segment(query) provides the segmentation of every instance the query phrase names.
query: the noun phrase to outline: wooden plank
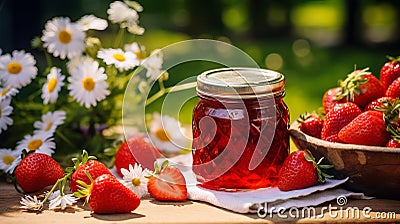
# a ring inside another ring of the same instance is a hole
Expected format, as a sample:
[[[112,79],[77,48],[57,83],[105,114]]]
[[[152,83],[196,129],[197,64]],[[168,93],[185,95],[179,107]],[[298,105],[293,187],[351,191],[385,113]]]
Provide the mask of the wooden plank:
[[[218,208],[202,202],[188,201],[178,203],[160,202],[154,200],[150,198],[142,200],[141,204],[138,209],[131,214],[124,214],[104,215],[92,214],[87,207],[83,208],[77,206],[73,207],[69,207],[64,211],[45,210],[41,213],[29,212],[19,209],[19,201],[22,195],[18,194],[10,184],[0,183],[0,223],[4,224],[8,223],[12,224],[19,223],[41,224],[46,223],[85,223],[89,224],[94,223],[154,223],[262,223],[285,222],[296,221],[300,223],[341,223],[346,222],[350,223],[359,222],[400,222],[400,201],[379,199],[367,200],[353,200],[349,199],[349,203],[342,208],[342,218],[340,218],[340,207],[336,210],[337,218],[331,218],[335,213],[329,214],[328,210],[325,210],[323,217],[290,218],[289,212],[283,213],[289,218],[280,218],[277,213],[270,217],[260,218],[255,214],[240,214],[231,212],[227,210]],[[369,214],[371,218],[362,217],[358,218],[351,217],[350,213],[347,219],[345,209],[349,207],[358,207],[359,211],[368,206],[373,210]],[[387,212],[392,212],[396,213],[395,218],[377,219],[377,215],[381,214],[391,215]],[[336,202],[330,202],[316,208],[316,213],[320,215],[322,207],[335,206],[337,206]]]

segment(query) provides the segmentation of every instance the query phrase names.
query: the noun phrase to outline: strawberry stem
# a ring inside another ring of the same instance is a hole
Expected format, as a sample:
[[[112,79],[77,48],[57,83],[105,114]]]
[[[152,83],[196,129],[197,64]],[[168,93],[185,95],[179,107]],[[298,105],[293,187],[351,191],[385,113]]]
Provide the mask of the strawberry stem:
[[[337,96],[336,100],[340,100],[346,97],[347,101],[349,102],[353,102],[354,100],[354,94],[359,95],[360,93],[359,86],[368,82],[368,79],[364,79],[364,76],[371,74],[368,70],[369,70],[369,68],[365,68],[361,70],[357,70],[355,65],[354,71],[348,75],[346,79],[342,81],[343,80],[339,80],[339,83],[340,91]]]
[[[313,164],[316,169],[319,183],[325,183],[325,178],[333,178],[333,176],[325,173],[321,170],[325,169],[329,169],[334,167],[333,165],[323,164],[319,164],[323,161],[324,157],[321,157],[318,162],[316,162],[314,157],[310,151],[309,150],[305,150],[307,153],[304,153],[304,158],[305,156],[306,161],[313,163]],[[309,155],[307,155],[308,152]]]

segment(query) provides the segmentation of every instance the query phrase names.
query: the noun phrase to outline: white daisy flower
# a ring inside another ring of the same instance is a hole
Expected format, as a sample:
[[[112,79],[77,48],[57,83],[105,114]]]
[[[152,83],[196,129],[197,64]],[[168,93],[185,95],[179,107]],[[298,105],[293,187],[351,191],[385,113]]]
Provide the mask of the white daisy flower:
[[[48,112],[47,113],[42,115],[42,119],[43,120],[34,122],[34,128],[36,128],[37,129],[33,132],[35,133],[44,132],[48,132],[53,134],[58,126],[62,124],[63,124],[64,121],[66,117],[66,112],[61,110],[60,111]]]
[[[72,74],[72,71],[78,67],[78,65],[79,65],[85,62],[85,61],[90,62],[94,62],[94,59],[90,57],[85,55],[80,55],[82,56],[75,57],[71,59],[67,62],[67,69],[70,74]]]
[[[128,21],[138,21],[139,17],[138,13],[133,9],[129,8],[128,5],[127,5],[120,1],[115,1],[110,4],[110,8],[107,10],[108,16],[109,14],[108,19],[113,23],[119,23],[122,25],[126,23]]]
[[[69,18],[60,17],[56,17],[46,23],[42,38],[41,39],[44,43],[44,47],[46,47],[49,53],[52,53],[55,57],[59,57],[64,60],[67,56],[70,60],[71,59],[76,56],[78,56],[84,51],[85,47],[85,39],[86,35],[85,32],[80,29],[80,26],[74,23],[71,23]]]
[[[0,56],[0,79],[4,81],[4,85],[7,86],[13,87],[18,89],[27,85],[36,77],[38,69],[34,66],[36,62],[33,56],[29,53],[25,53],[25,51],[21,51],[13,50],[12,55],[7,54]]]
[[[190,142],[189,134],[187,129],[183,127],[179,121],[169,116],[165,115],[161,115],[158,113],[153,113],[153,119],[150,124],[149,127],[150,134],[149,135],[151,140],[155,146],[164,152],[169,153],[176,153],[188,147]]]
[[[55,103],[58,97],[58,94],[64,84],[64,82],[63,82],[65,78],[66,77],[61,74],[61,69],[54,67],[52,67],[49,74],[47,76],[47,80],[45,84],[43,85],[42,90],[42,94],[41,96],[45,105],[49,103]]]
[[[125,169],[126,168],[121,168],[121,172],[123,175],[123,179],[122,183],[128,188],[134,192],[140,199],[148,194],[147,186],[148,180],[145,176],[150,174],[150,171],[147,169],[143,169],[141,165],[137,163],[135,163],[133,168],[131,164],[129,164],[129,170]]]
[[[33,197],[29,195],[25,195],[25,197],[22,197],[20,203],[20,204],[24,205],[19,208],[30,210],[38,211],[42,209],[43,207],[43,203],[38,199],[36,195],[33,196]]]
[[[22,160],[21,156],[22,154],[22,152],[18,150],[14,150],[17,155],[17,151],[18,153],[18,154],[15,158],[12,163],[5,171],[7,173],[12,174],[17,166],[19,165]]]
[[[154,80],[158,79],[159,77],[164,71],[162,71],[163,57],[163,55],[161,51],[160,50],[156,50],[148,57],[143,61],[142,65],[147,69],[146,76]]]
[[[55,192],[49,197],[50,200],[49,209],[55,209],[56,207],[61,206],[61,210],[63,210],[65,209],[67,205],[72,205],[77,202],[78,198],[77,198],[72,194],[67,194],[61,195],[59,190]]]
[[[104,30],[107,28],[108,24],[106,20],[99,18],[93,15],[85,15],[76,22],[79,26],[81,30],[85,31],[90,30]]]
[[[104,72],[105,71],[103,67],[99,67],[98,61],[91,62],[85,61],[76,67],[78,68],[73,69],[71,75],[68,79],[70,83],[68,87],[70,91],[70,95],[81,105],[85,105],[86,108],[97,105],[97,102],[102,100],[106,98],[106,96],[110,94],[110,91],[106,88],[108,88],[108,83],[106,82],[107,76]]]
[[[136,42],[134,42],[130,44],[125,44],[124,48],[125,50],[125,51],[134,53],[139,61],[139,63],[146,58],[145,53],[145,47],[140,45]]]
[[[21,153],[20,152],[16,150],[6,149],[0,149],[0,170],[7,171],[12,165],[15,159],[16,160],[19,156],[20,158]]]
[[[0,102],[0,132],[1,134],[3,130],[6,131],[8,126],[12,125],[13,124],[13,120],[8,116],[12,113],[14,107],[10,106],[11,99],[1,99]]]
[[[19,93],[19,90],[15,88],[11,87],[0,87],[0,100],[5,99],[9,99],[14,96],[18,93]]]
[[[56,146],[54,140],[53,136],[52,138],[52,133],[48,132],[39,132],[32,135],[28,135],[24,136],[24,139],[18,142],[17,145],[16,149],[20,151],[25,150],[31,151],[35,151],[37,153],[41,153],[46,154],[50,156],[54,153],[54,150]]]
[[[104,60],[104,62],[108,65],[112,64],[116,66],[116,69],[117,67],[119,71],[125,71],[133,68],[138,65],[139,65],[139,61],[136,55],[132,52],[125,52],[121,49],[113,49],[109,48],[111,49],[104,49],[100,50],[97,54],[97,57]]]

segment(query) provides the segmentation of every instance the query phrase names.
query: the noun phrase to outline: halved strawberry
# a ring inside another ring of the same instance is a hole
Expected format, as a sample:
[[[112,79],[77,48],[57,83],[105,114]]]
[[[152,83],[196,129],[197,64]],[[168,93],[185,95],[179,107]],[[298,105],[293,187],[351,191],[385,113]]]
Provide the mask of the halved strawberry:
[[[186,200],[188,195],[187,193],[186,182],[184,177],[178,168],[168,167],[168,161],[166,160],[162,165],[160,169],[155,162],[155,170],[153,175],[149,179],[147,186],[149,192],[151,196],[157,200],[162,201],[182,201]]]

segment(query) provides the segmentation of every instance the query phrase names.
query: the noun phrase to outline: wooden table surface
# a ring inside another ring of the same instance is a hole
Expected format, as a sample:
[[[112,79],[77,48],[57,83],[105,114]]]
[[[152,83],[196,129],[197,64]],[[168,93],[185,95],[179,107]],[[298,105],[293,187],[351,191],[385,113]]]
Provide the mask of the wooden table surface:
[[[260,218],[255,214],[240,214],[231,212],[227,210],[218,208],[206,203],[191,201],[176,203],[158,202],[151,199],[146,199],[142,200],[141,205],[131,214],[100,215],[91,213],[88,209],[76,206],[68,208],[64,211],[45,210],[41,213],[29,212],[22,210],[19,203],[21,195],[15,191],[12,185],[4,183],[0,183],[0,224],[10,223],[14,224],[19,223],[39,224],[50,223],[71,223],[75,224],[82,223],[184,223],[265,223],[280,222],[319,223],[327,223],[382,222],[400,222],[400,201],[379,199],[365,200],[355,200],[349,199],[348,204],[342,207],[343,211],[341,219],[339,211],[331,214],[338,217],[332,218],[326,210],[323,217],[314,217],[294,219],[295,218],[280,218],[276,213],[272,217]],[[349,217],[346,218],[345,209],[349,207],[357,207],[360,211],[360,218],[354,217],[348,212]],[[330,205],[337,206],[336,202],[332,201],[316,208],[317,214],[321,214],[321,207]],[[361,212],[367,206],[373,210],[368,214],[370,218],[364,217]],[[282,215],[291,215],[287,212]],[[383,216],[391,218],[379,218]],[[395,212],[395,217],[392,216]]]

